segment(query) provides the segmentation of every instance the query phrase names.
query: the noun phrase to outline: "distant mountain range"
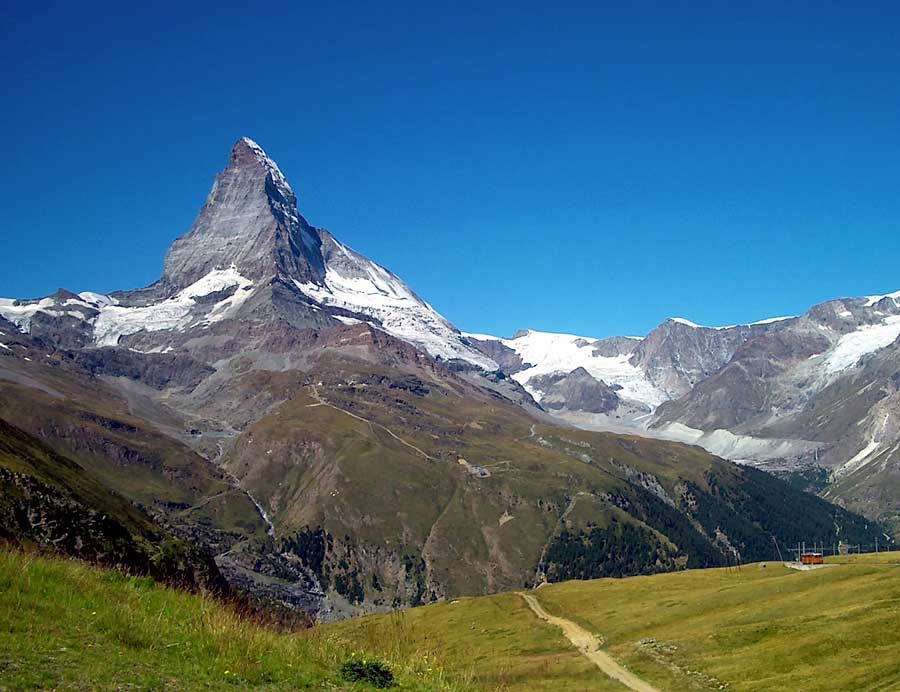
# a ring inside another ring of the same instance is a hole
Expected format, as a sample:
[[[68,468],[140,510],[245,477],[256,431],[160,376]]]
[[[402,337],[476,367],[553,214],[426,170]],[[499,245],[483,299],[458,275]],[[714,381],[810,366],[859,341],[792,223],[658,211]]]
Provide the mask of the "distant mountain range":
[[[329,619],[463,594],[485,593],[548,580],[641,573],[771,558],[779,541],[872,542],[896,517],[895,471],[898,296],[828,302],[803,316],[717,329],[671,319],[645,337],[594,339],[527,331],[506,339],[460,332],[397,277],[302,218],[294,191],[272,159],[252,139],[239,139],[193,225],[166,253],[161,279],[146,288],[103,294],[62,290],[41,299],[0,299],[0,418],[55,454],[89,485],[128,500],[163,531],[208,551],[231,586]],[[702,445],[716,454],[787,474],[789,482],[666,438]],[[51,548],[35,525],[0,518]],[[17,488],[35,474],[10,462]],[[797,484],[814,489],[852,511],[802,492]]]
[[[896,525],[900,514],[900,292],[894,294],[828,301],[800,316],[775,318],[744,325],[703,327],[681,318],[668,319],[644,338],[620,337],[601,339],[526,331],[507,339],[469,334],[470,342],[503,364],[507,372],[549,411],[585,429],[628,431],[695,444],[725,458],[809,480],[809,487],[838,502]]]

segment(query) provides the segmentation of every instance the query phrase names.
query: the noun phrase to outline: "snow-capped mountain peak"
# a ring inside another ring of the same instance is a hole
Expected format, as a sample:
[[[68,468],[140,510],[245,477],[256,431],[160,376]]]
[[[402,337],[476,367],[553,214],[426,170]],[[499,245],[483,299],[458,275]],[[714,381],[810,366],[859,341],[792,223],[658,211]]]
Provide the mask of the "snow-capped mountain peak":
[[[271,175],[274,182],[278,187],[293,194],[293,190],[275,161],[263,150],[261,146],[249,137],[244,136],[239,139],[232,150],[231,159],[234,164],[240,164],[254,161],[262,166]]]
[[[261,284],[277,276],[319,283],[324,279],[324,267],[316,231],[299,213],[295,194],[278,166],[255,141],[245,137],[237,141],[232,148],[227,168],[217,176],[205,204],[188,232],[173,243],[165,257],[163,276],[163,289],[169,295],[195,282],[213,270],[234,265],[241,274]]]
[[[73,343],[103,346],[127,345],[144,351],[174,348],[195,331],[229,319],[283,320],[295,327],[320,329],[362,320],[445,361],[462,360],[487,371],[497,370],[497,363],[470,346],[456,329],[394,274],[339,242],[329,232],[312,227],[298,211],[296,196],[281,169],[256,141],[244,136],[233,145],[226,169],[217,175],[205,204],[188,232],[174,241],[166,255],[162,278],[145,289],[115,293],[111,296],[91,292],[53,296],[33,301],[0,300],[0,313],[23,331],[31,331],[36,317],[39,329],[58,334],[62,326],[48,322],[69,319],[63,332],[79,334]]]

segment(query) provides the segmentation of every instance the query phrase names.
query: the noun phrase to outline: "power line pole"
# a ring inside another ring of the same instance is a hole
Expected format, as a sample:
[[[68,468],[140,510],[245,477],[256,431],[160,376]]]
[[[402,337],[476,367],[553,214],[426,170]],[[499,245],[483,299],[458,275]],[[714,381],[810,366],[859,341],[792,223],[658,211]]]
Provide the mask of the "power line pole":
[[[784,562],[783,557],[780,551],[780,549],[778,545],[777,540],[773,534],[772,539],[775,545],[776,550],[778,555],[778,559],[782,562]]]

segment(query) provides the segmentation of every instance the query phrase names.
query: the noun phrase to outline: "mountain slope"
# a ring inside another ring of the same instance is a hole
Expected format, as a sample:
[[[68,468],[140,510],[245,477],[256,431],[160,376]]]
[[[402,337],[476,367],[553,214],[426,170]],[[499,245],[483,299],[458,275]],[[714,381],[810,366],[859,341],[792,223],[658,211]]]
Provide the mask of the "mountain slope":
[[[34,545],[46,550],[96,563],[123,568],[133,573],[148,574],[177,586],[225,592],[226,585],[219,572],[208,556],[176,538],[156,524],[145,514],[90,475],[81,466],[0,419],[0,538],[17,544]]]
[[[281,548],[315,570],[336,609],[379,609],[401,602],[427,602],[435,597],[490,592],[546,580],[658,571],[768,557],[772,552],[772,535],[787,543],[806,535],[828,540],[839,530],[842,540],[865,536],[873,542],[876,528],[868,522],[760,472],[736,467],[697,450],[665,442],[585,432],[529,421],[513,403],[501,401],[450,376],[424,378],[381,366],[375,370],[346,361],[316,364],[317,380],[242,432],[224,463],[261,502],[286,541]],[[621,549],[645,551],[628,559],[591,561],[590,552],[601,549],[601,538]],[[569,562],[570,543],[576,539],[588,562]]]
[[[155,584],[150,579],[127,576],[74,561],[38,557],[0,548],[0,664],[3,668],[3,686],[8,689],[248,689],[259,690],[314,689],[375,690],[372,686],[342,673],[345,663],[377,660],[364,647],[344,645],[315,630],[284,632],[259,622],[216,600]],[[430,692],[468,689],[463,683],[454,684],[416,655],[390,656],[386,662],[395,680],[394,689]]]

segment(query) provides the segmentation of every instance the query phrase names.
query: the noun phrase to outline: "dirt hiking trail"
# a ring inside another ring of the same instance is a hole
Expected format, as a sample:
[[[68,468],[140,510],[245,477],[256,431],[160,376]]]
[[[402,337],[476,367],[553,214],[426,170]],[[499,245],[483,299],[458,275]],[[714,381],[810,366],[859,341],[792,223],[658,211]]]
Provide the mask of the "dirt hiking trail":
[[[534,596],[522,592],[518,592],[538,618],[560,628],[568,640],[586,657],[608,676],[620,682],[628,688],[637,692],[659,692],[656,688],[631,673],[618,663],[608,654],[601,650],[597,638],[587,630],[572,621],[551,615],[545,610]]]

